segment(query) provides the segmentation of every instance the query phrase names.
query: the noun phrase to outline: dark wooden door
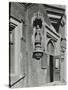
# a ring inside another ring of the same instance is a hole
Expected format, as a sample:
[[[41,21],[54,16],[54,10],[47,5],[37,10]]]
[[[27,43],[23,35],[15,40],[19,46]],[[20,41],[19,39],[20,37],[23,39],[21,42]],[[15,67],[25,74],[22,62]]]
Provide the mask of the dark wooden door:
[[[53,82],[53,76],[54,78],[53,73],[53,57],[54,56],[50,55],[50,82]]]

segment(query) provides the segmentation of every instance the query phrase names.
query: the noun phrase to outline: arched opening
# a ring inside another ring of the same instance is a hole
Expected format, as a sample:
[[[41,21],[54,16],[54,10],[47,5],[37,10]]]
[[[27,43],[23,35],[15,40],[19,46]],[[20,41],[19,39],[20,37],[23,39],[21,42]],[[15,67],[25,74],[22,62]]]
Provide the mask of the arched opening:
[[[53,57],[54,53],[54,46],[52,41],[50,39],[47,45],[47,50],[49,54],[49,82],[53,82],[54,80],[54,55]]]
[[[48,53],[53,54],[54,54],[54,46],[52,41],[50,39],[47,45],[47,49]]]

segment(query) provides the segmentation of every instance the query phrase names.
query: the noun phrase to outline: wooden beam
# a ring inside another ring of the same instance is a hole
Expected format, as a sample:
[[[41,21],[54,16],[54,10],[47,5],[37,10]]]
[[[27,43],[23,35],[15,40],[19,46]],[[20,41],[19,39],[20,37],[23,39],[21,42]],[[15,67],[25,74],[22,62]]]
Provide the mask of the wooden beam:
[[[60,21],[60,19],[51,17],[49,19],[52,21],[56,21],[56,22]]]
[[[57,7],[51,5],[43,4],[46,8],[50,8],[62,11],[65,11],[65,9]]]
[[[49,19],[50,18],[54,18],[61,19],[61,16],[54,15],[52,14],[48,14]]]
[[[52,14],[60,16],[64,15],[64,13],[60,13],[60,10],[59,12],[53,11],[55,10],[51,11],[47,10],[48,15],[49,14]]]
[[[57,21],[52,21],[50,20],[51,23],[53,23],[57,24]]]
[[[60,38],[59,34],[54,32],[53,31],[52,29],[47,26],[45,26],[46,28],[59,38]]]

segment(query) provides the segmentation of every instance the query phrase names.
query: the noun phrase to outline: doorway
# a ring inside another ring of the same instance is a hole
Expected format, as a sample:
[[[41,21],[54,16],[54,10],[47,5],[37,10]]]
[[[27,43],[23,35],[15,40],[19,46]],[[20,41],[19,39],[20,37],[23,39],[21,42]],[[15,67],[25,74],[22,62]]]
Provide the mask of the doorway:
[[[53,71],[54,73],[53,66],[53,56],[51,54],[50,56],[49,66],[50,70],[50,82],[53,82],[54,80],[54,74]]]
[[[49,61],[48,66],[49,64],[48,71],[48,82],[53,82],[54,80],[54,45],[52,40],[50,39],[47,45],[47,50],[49,54],[48,63]]]

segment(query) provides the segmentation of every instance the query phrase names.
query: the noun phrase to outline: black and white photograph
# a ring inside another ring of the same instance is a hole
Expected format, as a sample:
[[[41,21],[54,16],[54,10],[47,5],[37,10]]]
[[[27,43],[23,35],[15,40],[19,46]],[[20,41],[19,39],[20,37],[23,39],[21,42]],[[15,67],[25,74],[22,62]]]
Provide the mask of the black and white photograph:
[[[38,87],[49,86],[53,86],[66,85],[66,44],[67,40],[66,35],[67,37],[66,28],[66,7],[65,5],[55,4],[38,3],[16,2],[9,2],[9,87],[12,88],[16,88],[33,87]]]

